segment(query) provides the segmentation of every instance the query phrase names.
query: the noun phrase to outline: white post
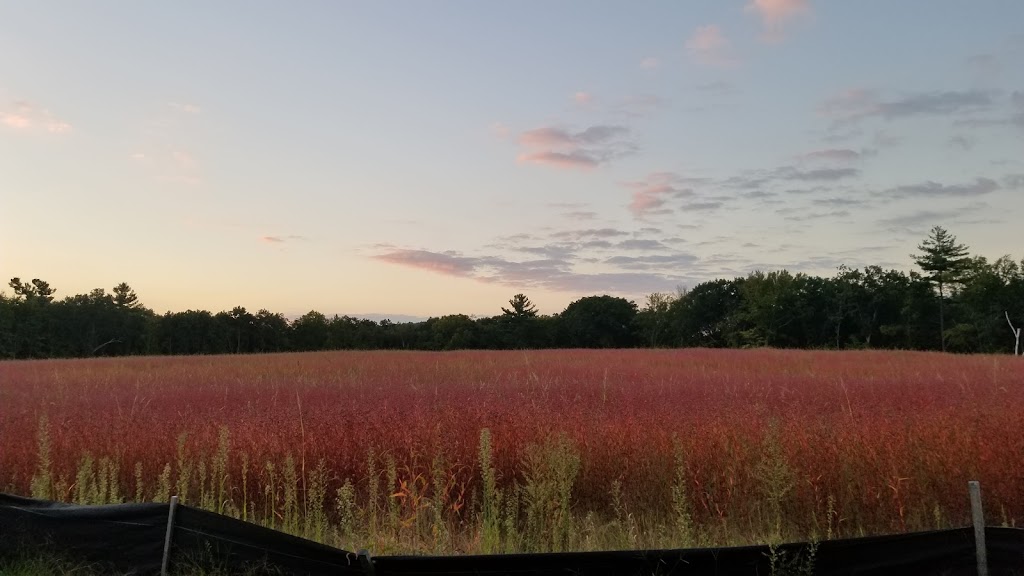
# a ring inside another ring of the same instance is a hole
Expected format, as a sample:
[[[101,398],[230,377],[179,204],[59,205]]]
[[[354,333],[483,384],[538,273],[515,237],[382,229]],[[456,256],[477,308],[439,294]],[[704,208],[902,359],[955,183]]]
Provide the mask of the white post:
[[[172,496],[170,500],[167,527],[166,531],[161,569],[161,576],[167,576],[168,570],[174,523],[176,509],[178,505],[178,496]]]
[[[981,499],[980,484],[978,481],[969,481],[969,489],[976,548],[977,570],[978,576],[988,576],[987,551],[985,540],[985,523]]]
[[[1015,337],[1015,341],[1014,356],[1017,356],[1019,353],[1020,340],[1021,332],[1021,328],[1015,328],[1012,323],[1009,316],[1008,311],[1004,311],[1006,318],[1011,330]]]

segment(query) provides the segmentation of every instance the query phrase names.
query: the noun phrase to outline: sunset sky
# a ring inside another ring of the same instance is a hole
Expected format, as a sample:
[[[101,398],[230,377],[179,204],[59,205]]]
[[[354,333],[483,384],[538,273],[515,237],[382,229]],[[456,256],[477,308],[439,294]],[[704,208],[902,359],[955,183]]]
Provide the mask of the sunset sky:
[[[494,315],[514,293],[525,292],[544,314],[558,312],[575,298],[604,293],[634,298],[765,268],[831,275],[839,264],[913,268],[910,255],[932,225],[943,225],[980,255],[1024,257],[1024,6],[1022,0],[789,0],[541,1],[51,2],[0,0],[0,275],[47,279],[61,297],[127,281],[153,310],[264,308],[294,316],[307,311],[423,317],[452,313]]]

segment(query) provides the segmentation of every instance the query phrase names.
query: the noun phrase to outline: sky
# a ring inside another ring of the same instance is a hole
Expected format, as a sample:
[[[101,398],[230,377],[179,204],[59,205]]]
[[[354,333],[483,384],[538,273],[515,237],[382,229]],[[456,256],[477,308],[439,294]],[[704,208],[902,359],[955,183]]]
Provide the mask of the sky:
[[[777,269],[831,276],[839,265],[913,269],[911,255],[932,226],[942,225],[979,256],[1020,258],[1024,199],[1024,4],[1021,0],[698,0],[510,2],[467,0],[402,1],[42,2],[0,0],[0,276],[47,279],[61,297],[127,281],[153,310],[265,308],[292,316],[308,312],[419,318],[456,313],[492,316],[516,293],[525,293],[547,315],[586,295],[612,294],[643,302],[646,293],[683,290],[705,280]]]

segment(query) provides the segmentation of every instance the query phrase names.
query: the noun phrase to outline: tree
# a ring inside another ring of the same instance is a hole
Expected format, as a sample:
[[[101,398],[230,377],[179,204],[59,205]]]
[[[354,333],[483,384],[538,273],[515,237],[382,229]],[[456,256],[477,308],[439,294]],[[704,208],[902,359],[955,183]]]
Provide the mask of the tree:
[[[946,352],[945,321],[944,301],[945,297],[945,286],[954,285],[960,282],[970,263],[967,246],[957,243],[957,238],[940,226],[935,226],[931,230],[929,235],[918,248],[920,254],[912,256],[919,267],[926,273],[925,278],[938,286],[939,296],[940,341],[942,351]]]
[[[643,309],[638,313],[637,322],[644,344],[651,347],[657,347],[663,344],[666,339],[667,330],[669,323],[669,310],[677,295],[666,293],[655,292],[648,295]]]
[[[113,288],[114,298],[113,296],[113,301],[117,306],[125,308],[134,308],[138,306],[138,296],[130,286],[126,283],[122,282]]]
[[[32,300],[45,303],[49,303],[53,301],[53,295],[56,290],[50,287],[49,283],[39,279],[33,279],[30,284],[25,284],[21,282],[20,278],[15,277],[10,280],[9,285],[14,291],[16,295],[26,300]]]
[[[794,342],[800,329],[791,329],[798,326],[797,322],[802,309],[800,305],[800,287],[805,281],[804,275],[799,273],[795,276],[786,270],[767,272],[755,271],[747,276],[740,289],[741,305],[738,317],[742,322],[742,328],[739,334],[743,347],[776,346],[796,346],[800,342]]]
[[[736,316],[741,304],[740,290],[744,281],[743,277],[731,280],[719,279],[698,284],[692,289],[672,302],[669,309],[670,323],[670,330],[673,336],[674,344],[686,347],[709,347],[718,348],[725,347],[736,339],[733,333],[737,322]]]
[[[559,318],[570,347],[581,348],[623,348],[633,346],[635,342],[634,331],[634,322],[638,312],[636,303],[622,298],[603,295],[582,298],[569,304]]]
[[[250,339],[255,327],[255,317],[251,314],[243,306],[237,306],[227,313],[228,323],[234,336],[233,348],[236,354],[251,351]]]
[[[509,302],[511,309],[502,307],[501,310],[505,316],[517,319],[524,318],[531,318],[537,315],[537,307],[532,303],[528,297],[520,293],[515,295]]]
[[[295,320],[291,325],[291,340],[297,350],[302,351],[313,351],[326,349],[329,338],[329,322],[325,315],[314,310],[307,313]]]
[[[273,313],[265,309],[260,309],[254,317],[253,322],[255,337],[255,350],[259,352],[279,352],[287,349],[289,325],[287,320],[281,313]]]

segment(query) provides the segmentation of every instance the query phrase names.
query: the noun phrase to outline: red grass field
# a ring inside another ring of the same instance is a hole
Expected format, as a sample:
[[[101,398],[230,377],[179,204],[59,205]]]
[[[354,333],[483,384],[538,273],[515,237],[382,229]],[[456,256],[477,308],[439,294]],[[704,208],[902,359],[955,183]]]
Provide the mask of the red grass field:
[[[221,427],[228,427],[230,451],[226,475],[232,501],[239,501],[244,460],[248,501],[258,501],[267,462],[282,462],[289,453],[306,473],[323,459],[331,495],[346,477],[354,483],[365,511],[368,453],[395,459],[397,485],[381,487],[382,500],[413,482],[427,498],[433,456],[445,455],[447,523],[471,526],[481,487],[478,453],[481,430],[491,431],[499,486],[525,481],[521,464],[527,446],[564,432],[580,454],[580,469],[573,488],[573,513],[612,516],[612,483],[621,482],[625,509],[651,526],[672,514],[675,445],[682,449],[686,497],[696,528],[741,541],[764,534],[766,504],[776,503],[788,535],[852,535],[923,529],[966,523],[968,516],[967,480],[981,480],[989,522],[1011,524],[1024,517],[1024,360],[1008,357],[875,352],[569,350],[516,352],[348,352],[277,355],[0,362],[0,488],[26,495],[39,468],[40,423],[49,434],[52,482],[60,499],[72,499],[83,454],[116,459],[121,493],[152,499],[160,472],[178,460],[178,437],[186,432],[185,455],[196,462],[216,454]],[[141,464],[142,483],[136,487],[136,465]]]

